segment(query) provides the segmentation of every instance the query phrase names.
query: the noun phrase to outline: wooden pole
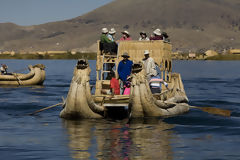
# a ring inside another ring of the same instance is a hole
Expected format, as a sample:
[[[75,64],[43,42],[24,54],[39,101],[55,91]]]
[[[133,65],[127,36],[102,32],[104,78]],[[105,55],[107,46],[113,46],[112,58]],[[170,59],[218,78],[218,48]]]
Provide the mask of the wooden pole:
[[[50,107],[46,107],[41,109],[27,115],[33,115],[39,112],[52,108],[63,104],[64,103],[57,103],[57,104],[49,106]]]

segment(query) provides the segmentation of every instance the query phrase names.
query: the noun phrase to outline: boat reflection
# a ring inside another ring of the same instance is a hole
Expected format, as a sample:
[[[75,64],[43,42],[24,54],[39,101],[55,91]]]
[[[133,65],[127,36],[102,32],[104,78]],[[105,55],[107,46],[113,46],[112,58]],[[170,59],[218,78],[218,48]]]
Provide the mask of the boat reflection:
[[[173,154],[170,142],[175,138],[171,130],[175,125],[168,124],[159,119],[153,118],[145,118],[143,119],[135,119],[128,123],[126,123],[123,121],[115,122],[104,120],[85,120],[77,121],[63,120],[63,124],[67,131],[69,139],[69,146],[71,153],[71,157],[75,159],[102,159],[117,160],[140,159],[158,159],[173,160]]]

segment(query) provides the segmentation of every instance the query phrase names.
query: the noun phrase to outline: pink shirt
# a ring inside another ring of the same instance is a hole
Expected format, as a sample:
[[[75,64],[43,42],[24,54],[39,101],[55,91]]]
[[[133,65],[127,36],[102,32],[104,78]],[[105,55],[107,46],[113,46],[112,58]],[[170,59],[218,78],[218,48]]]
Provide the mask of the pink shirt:
[[[130,95],[130,89],[132,88],[125,88],[124,91],[123,95]]]

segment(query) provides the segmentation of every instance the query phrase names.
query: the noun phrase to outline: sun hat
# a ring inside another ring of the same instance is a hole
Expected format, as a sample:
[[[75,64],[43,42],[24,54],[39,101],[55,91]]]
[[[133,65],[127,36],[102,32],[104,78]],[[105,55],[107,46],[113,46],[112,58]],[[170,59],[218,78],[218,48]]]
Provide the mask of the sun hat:
[[[124,52],[122,56],[123,57],[128,57],[129,58],[130,57],[127,52]]]
[[[144,55],[148,55],[149,54],[149,50],[144,50]]]
[[[108,33],[108,29],[106,28],[102,28],[102,33]]]
[[[115,34],[116,32],[117,31],[113,28],[111,28],[109,32],[109,34]]]
[[[152,32],[157,35],[161,35],[161,30],[159,29],[157,29]]]
[[[128,31],[127,32],[126,30],[120,33],[125,34],[130,35]]]

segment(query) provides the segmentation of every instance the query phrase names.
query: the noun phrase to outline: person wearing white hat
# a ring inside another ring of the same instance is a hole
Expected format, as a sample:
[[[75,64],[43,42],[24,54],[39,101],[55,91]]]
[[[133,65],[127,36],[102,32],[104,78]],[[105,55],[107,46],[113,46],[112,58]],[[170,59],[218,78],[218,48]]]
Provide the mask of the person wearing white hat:
[[[159,29],[157,29],[153,31],[153,33],[154,35],[150,37],[150,40],[163,40],[163,35],[162,37],[161,30]]]
[[[106,28],[102,28],[102,33],[100,38],[100,42],[103,43],[110,43],[111,41],[108,37],[108,29]]]
[[[112,27],[108,33],[110,34],[108,34],[108,38],[111,40],[111,44],[109,45],[111,48],[110,54],[111,53],[112,54],[116,54],[118,49],[118,46],[116,42],[115,43],[115,38],[116,30],[113,28]]]
[[[122,38],[121,36],[120,41],[132,40],[132,39],[129,32],[125,30],[126,31],[121,32],[122,34]]]
[[[113,41],[112,40],[110,37],[110,34],[115,34],[115,32],[116,32],[114,28],[112,28],[109,32],[107,28],[102,28],[102,33],[100,39],[100,48],[103,53],[110,54],[116,54],[117,52],[117,44]],[[114,37],[112,36],[111,36],[112,38]]]
[[[144,57],[143,62],[145,69],[148,80],[152,79],[151,78],[151,77],[156,76],[157,76],[157,71],[155,63],[153,58],[151,57],[150,56],[149,50],[145,50],[144,53],[145,59]]]
[[[115,42],[115,36],[116,30],[113,28],[111,28],[109,32],[108,37],[112,42]]]

